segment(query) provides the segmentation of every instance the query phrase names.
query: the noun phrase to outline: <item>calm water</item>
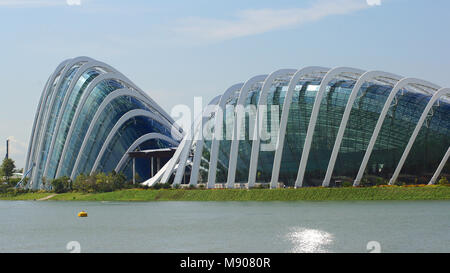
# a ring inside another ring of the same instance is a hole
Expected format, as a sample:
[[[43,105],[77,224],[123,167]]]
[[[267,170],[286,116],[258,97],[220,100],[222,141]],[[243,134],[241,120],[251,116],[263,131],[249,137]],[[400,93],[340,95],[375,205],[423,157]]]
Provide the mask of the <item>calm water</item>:
[[[66,248],[69,241],[78,241],[81,246],[81,252],[368,252],[367,244],[372,241],[378,242],[382,252],[450,252],[450,201],[400,202],[156,202],[144,203],[112,202],[52,202],[0,201],[0,252],[69,252]],[[89,218],[78,218],[76,213],[85,209],[89,214]]]

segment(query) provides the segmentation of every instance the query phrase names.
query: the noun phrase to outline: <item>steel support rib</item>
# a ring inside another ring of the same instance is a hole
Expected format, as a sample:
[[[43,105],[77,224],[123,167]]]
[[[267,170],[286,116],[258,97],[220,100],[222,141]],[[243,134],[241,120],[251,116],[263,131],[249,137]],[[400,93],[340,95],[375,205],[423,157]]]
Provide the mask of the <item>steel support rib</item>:
[[[71,175],[71,180],[75,179],[76,173],[79,165],[82,159],[82,155],[84,154],[85,147],[92,133],[93,128],[97,123],[100,116],[106,107],[115,99],[122,96],[130,96],[135,98],[146,104],[151,103],[141,93],[133,89],[124,88],[118,89],[112,92],[104,99],[99,107],[96,112],[91,122],[87,132],[84,137],[82,145],[80,149],[73,169]],[[167,120],[157,116],[155,120],[171,128],[171,124]],[[174,131],[180,140],[183,136],[178,131]]]
[[[115,172],[118,173],[126,162],[129,157],[129,153],[133,151],[140,145],[148,140],[157,139],[163,140],[168,142],[175,146],[179,143],[173,140],[173,139],[168,137],[165,135],[158,133],[149,133],[140,137],[136,140],[133,143],[127,150],[127,152],[123,155],[121,159],[115,168]]]
[[[402,168],[417,137],[427,117],[429,112],[432,108],[436,101],[440,99],[441,97],[450,95],[450,88],[442,88],[434,94],[424,110],[415,128],[405,149],[399,162],[389,183],[391,186],[395,183]]]
[[[78,105],[68,132],[63,150],[61,154],[62,159],[66,153],[75,128],[76,123],[85,103],[93,89],[98,85],[101,81],[110,79],[115,80],[124,80],[118,73],[112,72],[108,73],[102,74],[96,77],[91,81],[86,89],[83,94]],[[60,160],[55,177],[59,177],[64,160]]]
[[[369,160],[375,144],[379,133],[381,129],[386,116],[388,111],[391,106],[391,104],[394,99],[399,92],[406,87],[411,84],[416,84],[424,86],[429,86],[435,89],[439,89],[439,87],[433,84],[419,79],[413,78],[404,78],[397,83],[391,91],[391,92],[385,103],[378,120],[371,138],[359,170],[354,182],[354,186],[359,186],[363,175]]]
[[[84,64],[78,69],[71,82],[65,95],[63,103],[61,107],[60,113],[64,113],[66,110],[67,104],[70,97],[76,84],[80,78],[86,71],[95,67],[98,67],[104,70],[114,71],[114,69],[103,63],[94,60],[90,60]],[[52,156],[54,148],[56,142],[57,134],[60,128],[63,116],[63,114],[59,114],[54,131],[57,133],[53,135],[49,151],[49,155]],[[47,160],[44,171],[44,176],[47,177],[48,168],[50,163],[51,157],[50,160]],[[63,154],[60,155],[63,156]]]
[[[36,157],[39,153],[38,144],[40,143],[40,139],[42,132],[43,128],[42,123],[45,122],[46,116],[48,109],[44,109],[48,102],[51,98],[50,90],[51,91],[56,79],[61,72],[61,71],[70,60],[69,58],[57,66],[54,72],[50,77],[47,84],[46,88],[43,93],[44,97],[38,113],[38,120],[36,125],[36,129],[32,138],[31,153],[29,157],[28,162],[26,165],[27,168],[34,164],[35,164]],[[27,186],[29,188],[33,187],[37,187],[37,185],[33,179],[31,178]],[[36,170],[35,168],[31,173],[32,177]]]
[[[447,151],[437,169],[433,176],[428,185],[434,185],[436,182],[444,167],[450,156],[450,146]]]
[[[206,112],[208,116],[212,113],[209,112],[210,108],[209,110],[208,108],[203,111],[201,115],[197,117],[193,124],[193,126],[191,129],[191,139],[188,139],[184,148],[180,156],[180,159],[178,164],[177,171],[174,178],[173,185],[175,185],[180,184],[184,174],[187,161],[187,159],[191,151],[191,147],[193,142],[193,138],[194,138],[196,134],[198,138],[199,132],[195,133],[198,129],[200,126],[200,122],[204,123],[206,119],[205,120],[204,116]],[[215,99],[213,99],[208,105],[210,106],[217,103]],[[223,96],[224,95],[220,96],[218,100],[220,101],[223,97]],[[191,172],[191,177],[192,175],[192,170]],[[194,184],[192,183],[190,182],[190,184]],[[217,116],[217,111],[216,114]]]
[[[42,110],[45,104],[45,102],[48,98],[48,91],[52,84],[53,85],[55,79],[57,75],[69,60],[69,59],[64,61],[60,64],[58,66],[50,76],[47,81],[45,86],[42,92],[40,101],[36,112],[35,119],[29,143],[29,149],[25,169],[27,169],[30,164],[30,159],[33,155],[33,149],[31,149],[35,146],[36,138],[41,127],[39,124],[41,123],[42,115]],[[37,127],[37,132],[36,130]]]
[[[47,125],[51,115],[53,114],[53,110],[56,98],[57,95],[62,84],[67,76],[67,72],[74,66],[82,62],[87,62],[91,60],[90,58],[86,57],[79,57],[69,60],[66,65],[60,73],[60,77],[56,85],[52,94],[47,114],[47,117],[42,128],[43,129],[43,133],[39,143],[39,150],[41,147],[46,137]],[[45,176],[46,166],[50,161],[48,153],[47,155],[47,160],[45,163],[42,174],[44,178]],[[39,167],[41,160],[41,153],[44,151],[40,151],[37,160],[36,165]],[[36,176],[37,172],[36,171],[33,176],[33,180],[40,179]],[[57,137],[53,131],[52,135],[52,139]],[[52,140],[50,140],[49,152]],[[60,113],[63,109],[60,109]],[[59,116],[63,116],[61,115],[58,113]],[[55,126],[54,130],[57,127]]]
[[[33,184],[32,188],[36,190],[39,184],[34,182],[37,182],[39,178],[37,176],[40,169],[39,166],[41,161],[41,157],[43,152],[42,149],[42,145],[46,137],[47,129],[47,124],[49,120],[52,113],[52,110],[56,94],[58,91],[62,81],[64,80],[65,73],[67,72],[68,68],[70,68],[72,60],[69,60],[64,68],[57,75],[53,85],[51,85],[49,90],[52,90],[48,94],[47,100],[45,105],[47,106],[44,110],[43,117],[36,145],[37,149],[36,148],[35,161],[36,167],[34,172],[33,172],[31,180]]]
[[[245,125],[245,111],[244,109],[245,105],[245,101],[249,92],[257,83],[264,82],[268,75],[259,75],[249,79],[242,87],[240,91],[238,100],[236,104],[233,123],[233,129],[232,140],[230,150],[230,155],[228,171],[227,182],[227,188],[234,188],[236,173],[237,160],[241,129],[242,121]]]
[[[99,67],[108,71],[107,73],[97,76],[88,86],[83,94],[71,124],[63,150],[60,157],[64,156],[67,149],[67,146],[71,137],[74,125],[82,109],[85,102],[89,96],[91,92],[102,80],[111,79],[122,81],[124,83],[130,88],[137,90],[142,96],[146,98],[146,103],[154,109],[161,117],[165,119],[169,122],[180,132],[180,127],[174,123],[173,119],[154,102],[151,98],[135,85],[126,77],[112,67],[108,65],[101,62],[93,61],[80,68],[79,77],[86,71],[91,68],[95,67]],[[58,177],[62,166],[63,160],[60,160],[57,170],[56,178]]]
[[[25,163],[25,171],[28,170],[29,162],[29,157],[30,159],[32,148],[31,150],[33,143],[33,137],[34,137],[38,119],[39,113],[42,105],[43,99],[44,101],[45,90],[47,90],[47,88],[50,78],[49,78],[46,83],[43,91],[41,95],[40,99],[36,112],[34,120],[31,134],[28,147],[27,155]]]
[[[176,148],[181,150],[181,152],[179,155],[180,158],[178,162],[179,162],[176,174],[173,183],[173,185],[181,184],[182,177],[184,174],[186,162],[190,152],[190,150],[192,143],[193,133],[195,128],[198,123],[198,120],[201,120],[201,116],[197,117],[193,124],[192,124],[190,129],[185,136],[185,141],[183,147]],[[172,172],[174,171],[172,168]]]
[[[328,166],[324,181],[323,182],[323,186],[329,186],[329,185],[335,165],[336,161],[347,125],[351,112],[354,103],[362,86],[367,82],[372,81],[379,77],[388,78],[394,80],[397,82],[402,78],[396,75],[384,72],[378,71],[370,71],[363,74],[358,80],[353,88],[347,103],[341,122],[335,142]]]
[[[222,139],[223,127],[223,119],[225,112],[225,106],[228,100],[238,91],[243,87],[243,83],[239,83],[234,85],[227,89],[221,97],[216,110],[214,118],[215,119],[214,128],[214,133],[211,146],[210,160],[208,176],[207,187],[212,189],[215,185],[216,181],[216,173],[218,157],[218,153],[220,144],[220,140]]]
[[[196,144],[195,151],[193,148],[193,156],[191,169],[191,173],[189,181],[190,186],[191,185],[196,186],[198,182],[198,174],[201,158],[201,153],[197,151],[199,151],[200,150],[199,145],[203,146],[203,139],[201,139],[201,135],[200,130],[197,130],[194,140],[196,140]],[[194,174],[194,166],[196,166],[196,169],[195,167],[196,172]]]
[[[171,176],[175,168],[175,167],[179,160],[182,153],[185,149],[189,150],[192,142],[192,136],[191,136],[195,126],[194,124],[197,122],[194,122],[191,127],[191,129],[187,132],[186,133],[184,137],[181,141],[175,153],[170,161],[166,163],[167,167],[164,173],[161,178],[161,183],[168,183]],[[214,102],[215,104],[220,98],[220,96],[217,96],[211,101],[209,105]]]
[[[197,185],[199,172],[199,169],[202,156],[203,148],[203,127],[206,122],[211,114],[210,109],[206,108],[202,115],[201,122],[195,130],[196,150],[195,148],[194,154],[191,171],[190,180],[190,185]],[[218,103],[221,97],[221,95],[220,95],[211,100],[208,105],[214,105]]]
[[[42,106],[44,100],[45,90],[47,90],[47,87],[50,79],[48,79],[44,88],[44,90],[41,95],[41,96],[36,112],[33,124],[31,135],[29,141],[28,149],[25,164],[25,169],[23,170],[27,171],[30,164],[29,162],[32,155],[33,138],[34,138],[35,133],[38,121],[38,117],[40,113],[40,110]],[[23,180],[26,177],[22,177]]]
[[[109,145],[110,142],[122,125],[127,121],[132,118],[134,118],[140,116],[151,118],[151,119],[156,120],[158,116],[155,114],[149,111],[140,109],[133,109],[135,110],[131,110],[126,113],[119,119],[111,130],[102,147],[98,155],[92,168],[90,174],[94,173],[97,169],[104,154]]]
[[[282,77],[291,77],[298,70],[292,69],[282,69],[274,72],[269,75],[264,82],[260,94],[257,106],[257,111],[255,119],[255,124],[252,145],[250,163],[248,179],[248,187],[250,188],[254,186],[256,181],[256,177],[258,164],[261,136],[262,129],[263,115],[267,115],[267,107],[265,110],[261,109],[261,106],[267,106],[267,100],[268,94],[276,79]]]
[[[305,172],[310,150],[313,138],[316,124],[323,96],[325,93],[330,82],[337,77],[350,74],[358,75],[358,79],[364,71],[358,69],[343,67],[339,67],[330,70],[325,76],[322,81],[318,92],[317,92],[310,119],[301,158],[300,165],[298,171],[297,178],[295,183],[295,187],[302,187]]]
[[[187,159],[189,155],[192,142],[192,139],[188,139],[186,142],[185,146],[184,146],[180,155],[180,158],[178,166],[177,171],[174,178],[173,185],[176,185],[181,184],[183,176],[185,171],[185,167],[187,162]]]
[[[303,78],[310,75],[315,74],[325,73],[330,70],[329,68],[319,67],[307,67],[297,71],[293,76],[290,81],[283,105],[282,115],[281,116],[276,148],[274,158],[271,181],[271,188],[275,188],[278,182],[281,165],[281,161],[283,152],[285,137],[289,113],[293,95],[295,89],[299,81]]]

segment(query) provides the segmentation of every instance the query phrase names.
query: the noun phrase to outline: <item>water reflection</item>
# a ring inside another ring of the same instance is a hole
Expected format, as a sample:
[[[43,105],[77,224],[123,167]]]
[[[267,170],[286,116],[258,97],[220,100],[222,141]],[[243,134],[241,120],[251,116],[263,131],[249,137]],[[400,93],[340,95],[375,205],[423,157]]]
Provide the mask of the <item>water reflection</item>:
[[[299,253],[313,253],[328,252],[330,251],[326,248],[333,243],[334,238],[333,234],[321,230],[315,229],[310,229],[299,227],[290,228],[290,232],[286,235],[287,239],[294,245],[290,252]]]

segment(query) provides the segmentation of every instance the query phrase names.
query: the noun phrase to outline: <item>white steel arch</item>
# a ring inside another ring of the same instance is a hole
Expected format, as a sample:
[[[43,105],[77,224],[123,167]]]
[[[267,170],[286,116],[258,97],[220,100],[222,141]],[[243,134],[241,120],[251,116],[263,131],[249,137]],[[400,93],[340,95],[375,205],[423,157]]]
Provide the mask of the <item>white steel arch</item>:
[[[202,128],[205,120],[204,116],[206,111],[211,111],[210,106],[215,104],[219,101],[221,96],[217,96],[211,101],[203,112],[201,116],[196,118],[189,131],[185,135],[185,136],[178,147],[175,153],[170,161],[166,163],[167,167],[162,175],[161,179],[161,183],[168,183],[171,176],[175,169],[176,164],[180,161],[180,156],[184,162],[185,160],[186,162],[188,153],[189,153],[192,142],[193,134],[197,125],[198,128],[200,126],[196,124],[201,120],[201,125],[200,131]],[[177,178],[177,183],[181,182],[181,176],[182,174],[180,169],[180,173]],[[185,164],[182,171],[184,172]],[[208,112],[208,116],[212,113]],[[191,172],[191,178],[192,176],[192,170]],[[198,165],[197,168],[198,171]]]
[[[77,111],[82,108],[83,105],[92,90],[96,86],[99,81],[98,78],[104,75],[111,75],[112,72],[115,77],[111,76],[111,79],[117,79],[127,84],[131,90],[136,90],[141,96],[145,97],[144,103],[145,102],[156,111],[164,118],[168,121],[180,132],[181,132],[180,128],[166,112],[158,105],[144,92],[140,89],[131,81],[125,76],[114,68],[105,63],[94,60],[91,60],[81,66],[75,75],[73,80],[70,85],[63,104],[62,109],[65,109],[67,102],[74,87],[79,78],[87,71],[94,68],[99,68],[107,72],[106,73],[98,76],[92,81],[86,89],[80,102],[77,107]],[[56,141],[56,136],[53,136],[52,143],[50,147],[50,152],[52,152]],[[61,114],[58,119],[56,130],[57,129],[58,131],[61,123],[62,116]],[[57,177],[59,174],[59,170],[61,167],[62,162],[61,160],[58,166]],[[44,174],[46,174],[48,166],[50,161],[47,161]],[[72,121],[71,128],[75,121],[76,113]],[[61,155],[62,157],[65,153],[66,149],[65,146]],[[70,138],[70,128],[69,133],[65,145]]]
[[[391,186],[395,183],[405,162],[414,143],[429,113],[436,101],[440,99],[441,97],[450,95],[450,88],[442,88],[435,93],[427,105],[422,114],[413,132],[407,145],[397,166],[389,183]]]
[[[116,123],[109,134],[104,143],[101,150],[100,151],[92,168],[90,174],[94,173],[97,169],[103,156],[103,155],[108,147],[110,142],[122,125],[127,121],[132,118],[134,118],[140,116],[151,118],[151,119],[156,120],[158,116],[155,114],[149,111],[140,109],[136,109],[129,111],[122,116]]]
[[[37,166],[32,173],[30,177],[30,188],[36,189],[39,185],[36,180],[40,161],[41,149],[41,144],[45,138],[47,122],[50,117],[51,113],[54,96],[57,91],[59,84],[63,79],[64,74],[63,73],[67,67],[70,62],[70,59],[63,68],[56,74],[52,84],[48,87],[46,98],[43,105],[39,126],[39,130],[37,131],[36,140],[33,144],[34,145],[33,156],[32,158],[34,166]]]
[[[437,169],[430,181],[429,184],[430,185],[434,185],[436,182],[444,167],[450,156],[450,146],[447,151]]]
[[[162,175],[161,179],[161,183],[168,183],[171,176],[174,170],[176,164],[184,151],[190,149],[192,127],[191,130],[185,133],[185,135],[181,141],[177,149],[171,159],[171,160],[166,163],[167,167]]]
[[[287,125],[290,108],[294,91],[299,81],[308,76],[316,74],[324,74],[328,72],[330,68],[313,66],[309,67],[306,67],[297,71],[292,77],[288,87],[284,102],[281,116],[276,148],[274,158],[271,181],[271,188],[275,188],[278,182],[279,178],[280,168],[284,145],[285,136]]]
[[[193,146],[195,142],[192,142],[192,149],[193,155],[191,171],[189,182],[190,185],[196,186],[198,182],[198,178],[199,170],[203,148],[203,139],[201,139],[202,134],[201,134],[200,130],[197,130],[196,134],[194,139],[196,140],[195,145],[195,150]],[[200,149],[199,145],[201,145],[202,146]]]
[[[83,140],[83,142],[78,154],[74,167],[71,174],[71,178],[74,179],[83,154],[86,146],[91,134],[94,127],[97,123],[98,119],[106,107],[115,99],[122,96],[130,96],[135,98],[141,101],[145,104],[149,103],[144,96],[139,92],[133,89],[123,88],[122,89],[118,89],[110,93],[103,101],[97,110],[91,122],[87,132]],[[164,124],[169,127],[171,127],[171,125],[167,120],[157,116],[159,118],[155,119],[162,124]],[[181,140],[182,134],[175,130],[174,132],[177,133],[177,137]]]
[[[207,187],[210,188],[214,187],[216,180],[216,172],[218,159],[218,155],[220,143],[220,139],[222,138],[223,126],[223,119],[225,112],[225,107],[227,102],[235,93],[241,89],[244,83],[239,83],[234,85],[227,89],[221,97],[216,110],[214,118],[215,119],[214,128],[214,133],[211,145],[210,161],[209,168],[208,176]]]
[[[36,112],[33,124],[32,131],[29,142],[26,160],[25,163],[25,167],[24,171],[25,173],[28,169],[30,156],[31,156],[32,150],[33,140],[35,135],[35,131],[37,126],[38,121],[38,117],[40,113],[40,109],[41,109],[44,98],[45,92],[49,83],[50,79],[51,78],[49,78],[46,83],[43,91],[41,95],[40,99]]]
[[[103,70],[107,72],[112,72],[114,69],[106,64],[95,60],[90,60],[82,65],[77,71],[72,80],[65,95],[63,103],[61,107],[60,113],[64,113],[67,109],[66,109],[68,101],[71,95],[76,84],[82,75],[87,71],[94,68],[100,68],[103,72]],[[49,151],[49,155],[52,156],[54,148],[56,141],[57,135],[55,134],[52,138],[52,140]],[[62,122],[63,114],[60,114],[56,123],[55,132],[58,133]],[[44,176],[47,176],[48,169],[50,162],[48,159],[44,171]],[[61,157],[64,155],[62,152]],[[74,121],[72,118],[72,124]]]
[[[301,158],[300,165],[298,171],[297,178],[295,183],[295,187],[301,187],[303,184],[304,175],[308,159],[313,138],[316,124],[323,96],[325,93],[330,82],[334,79],[338,77],[345,77],[356,80],[365,72],[359,69],[344,67],[339,67],[331,70],[326,74],[322,81],[318,92],[317,92],[310,119]]]
[[[195,137],[196,143],[192,164],[190,179],[190,185],[197,185],[198,180],[199,170],[201,160],[203,151],[203,127],[206,122],[211,114],[213,109],[209,109],[212,107],[207,107],[202,115],[201,122],[197,127]],[[210,101],[209,106],[215,105],[220,101],[221,94]]]
[[[228,171],[227,182],[227,188],[234,188],[236,174],[236,170],[238,151],[239,144],[240,140],[241,128],[242,122],[244,122],[245,114],[244,107],[245,101],[250,90],[260,83],[264,82],[268,75],[259,75],[249,79],[242,87],[240,91],[238,100],[236,104],[233,123],[233,129],[232,140],[230,150],[230,155]]]
[[[128,149],[127,151],[122,157],[115,169],[115,172],[119,172],[128,159],[129,157],[129,153],[133,151],[140,145],[145,142],[149,140],[156,139],[158,139],[166,141],[174,145],[178,145],[178,142],[177,142],[170,138],[165,135],[158,133],[149,133],[140,137],[136,140],[134,142]]]
[[[354,103],[362,86],[367,82],[374,81],[378,79],[383,81],[386,84],[395,85],[402,77],[396,75],[380,71],[368,71],[361,76],[355,84],[349,97],[347,103],[341,122],[336,138],[332,153],[330,159],[325,177],[322,186],[327,187],[329,185],[337,158],[347,125]]]
[[[79,63],[80,66],[71,81],[66,91],[59,113],[64,113],[66,108],[68,99],[81,75],[89,69],[96,68],[105,73],[114,72],[118,74],[116,78],[127,84],[130,88],[135,89],[146,97],[146,103],[160,115],[175,127],[178,132],[182,132],[181,128],[176,124],[170,116],[145,93],[136,86],[126,77],[112,67],[106,64],[87,57],[82,56],[66,60],[60,63],[47,81],[41,96],[35,117],[32,130],[32,134],[30,138],[25,168],[28,170],[30,165],[35,165],[36,161],[42,161],[40,157],[44,138],[49,137],[49,141],[48,157],[42,170],[42,176],[46,178],[55,145],[56,139],[56,134],[49,136],[47,131],[45,130],[49,122],[49,118],[53,114],[52,110],[56,102],[56,94],[59,90],[67,76],[67,72]],[[56,118],[54,130],[59,131],[61,123],[62,115],[60,114]],[[33,172],[30,177],[34,176],[28,186],[31,186],[36,179],[37,173]],[[60,154],[64,157],[65,150]],[[61,165],[58,164],[57,173]],[[42,165],[43,161],[38,164]],[[68,135],[69,139],[72,136]]]
[[[192,125],[188,133],[190,133],[185,135],[186,140],[183,146],[183,147],[180,148],[181,152],[179,155],[178,165],[176,169],[177,169],[172,185],[172,186],[176,185],[181,184],[185,169],[188,157],[191,151],[191,147],[192,145],[195,132],[195,128],[199,128],[199,123],[203,118],[202,119],[203,114],[202,114],[196,118],[192,124]],[[174,170],[175,169],[172,169],[170,174],[169,174],[168,178],[170,178],[170,176]]]
[[[37,112],[35,117],[36,123],[36,127],[32,129],[33,133],[30,139],[30,151],[28,156],[26,165],[26,169],[28,169],[30,165],[34,165],[34,159],[38,151],[36,149],[37,142],[39,141],[39,137],[41,133],[42,129],[41,123],[42,123],[44,118],[45,112],[44,108],[50,96],[49,93],[51,89],[54,84],[57,77],[65,66],[69,61],[71,59],[67,59],[58,65],[58,66],[53,73],[49,78],[45,87],[42,94],[42,101],[41,101]],[[30,187],[30,183],[26,186]],[[33,181],[30,182],[33,184]]]
[[[63,150],[60,157],[64,157],[66,153],[75,128],[76,123],[86,101],[90,95],[91,92],[101,81],[111,79],[120,81],[124,82],[124,78],[119,75],[118,73],[114,72],[110,72],[108,73],[102,74],[94,78],[89,84],[82,96],[78,105],[68,132]],[[59,177],[64,160],[60,160],[55,177]]]
[[[76,65],[83,62],[87,62],[93,59],[86,57],[78,57],[72,59],[67,62],[65,66],[60,73],[60,76],[58,82],[55,87],[51,95],[50,103],[47,112],[45,120],[42,127],[42,133],[38,143],[38,155],[36,163],[36,166],[39,166],[41,161],[41,153],[44,151],[41,151],[41,147],[46,137],[47,124],[50,119],[51,114],[52,116],[52,111],[54,107],[56,97],[63,82],[68,75],[66,75],[69,70]],[[47,165],[50,161],[48,155],[46,163],[42,172],[42,174],[45,178],[45,173]],[[38,177],[37,176],[38,171],[34,171],[32,181],[37,181]],[[56,138],[56,135],[53,131],[52,138]],[[60,108],[60,113],[64,109]],[[35,188],[38,186],[35,184]],[[54,130],[57,127],[55,126]],[[50,145],[51,148],[51,142]],[[50,147],[49,150],[50,153]]]
[[[251,153],[248,180],[248,186],[249,188],[253,187],[256,181],[256,178],[258,163],[260,148],[260,139],[263,119],[262,116],[267,114],[261,108],[261,106],[266,106],[268,94],[275,81],[280,78],[286,78],[290,79],[294,74],[298,70],[292,69],[282,69],[274,72],[269,75],[264,82],[260,94],[257,106],[257,111],[255,119],[254,135],[253,137]]]
[[[395,85],[385,103],[378,120],[371,138],[359,170],[354,182],[354,186],[359,186],[363,175],[369,160],[380,131],[388,111],[391,106],[391,104],[394,99],[400,91],[410,85],[414,85],[421,89],[425,88],[429,90],[430,89],[435,90],[439,89],[439,87],[429,82],[414,78],[404,78]]]

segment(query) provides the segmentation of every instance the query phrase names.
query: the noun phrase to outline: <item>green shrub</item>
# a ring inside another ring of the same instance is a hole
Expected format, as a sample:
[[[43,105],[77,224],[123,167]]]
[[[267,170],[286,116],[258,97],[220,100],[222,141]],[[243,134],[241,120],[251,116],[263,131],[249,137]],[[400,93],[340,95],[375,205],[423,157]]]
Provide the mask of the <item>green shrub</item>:
[[[161,189],[162,185],[163,184],[157,183],[155,184],[151,187],[151,188],[156,190]]]
[[[10,187],[8,184],[9,183],[0,182],[0,193],[7,193],[7,192]]]
[[[54,192],[59,193],[63,193],[67,192],[71,190],[71,182],[69,177],[65,176],[59,178],[51,180],[50,184]]]
[[[388,185],[388,181],[383,178],[379,177],[378,176],[375,180],[375,185],[377,186],[384,185]]]
[[[353,183],[349,181],[345,181],[343,182],[342,183],[342,187],[352,187],[353,185]]]
[[[108,174],[102,173],[95,173],[89,176],[82,174],[78,175],[73,184],[73,189],[80,192],[109,192],[126,188],[129,185],[127,185],[125,176],[122,173],[118,174],[114,171]]]
[[[440,185],[449,185],[449,182],[446,177],[441,177],[441,178],[438,183]]]

